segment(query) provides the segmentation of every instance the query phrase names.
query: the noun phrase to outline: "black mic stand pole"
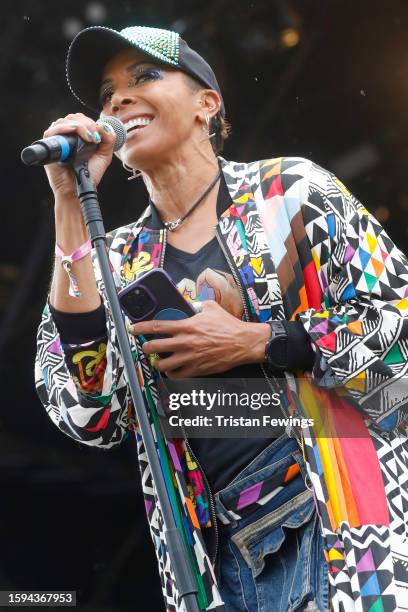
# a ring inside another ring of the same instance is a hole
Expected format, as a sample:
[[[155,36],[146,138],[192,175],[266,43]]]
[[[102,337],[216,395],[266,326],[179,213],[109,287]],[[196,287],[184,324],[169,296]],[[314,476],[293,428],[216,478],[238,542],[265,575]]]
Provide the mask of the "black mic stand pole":
[[[81,206],[83,217],[88,230],[89,236],[97,256],[117,335],[121,354],[124,362],[125,371],[151,470],[164,522],[166,539],[172,568],[175,575],[177,589],[184,602],[187,612],[199,612],[197,596],[198,590],[191,568],[188,555],[180,532],[176,524],[160,464],[153,435],[145,408],[142,392],[139,385],[128,337],[110,266],[106,245],[106,235],[96,190],[89,172],[87,161],[73,164],[77,185],[77,191]]]

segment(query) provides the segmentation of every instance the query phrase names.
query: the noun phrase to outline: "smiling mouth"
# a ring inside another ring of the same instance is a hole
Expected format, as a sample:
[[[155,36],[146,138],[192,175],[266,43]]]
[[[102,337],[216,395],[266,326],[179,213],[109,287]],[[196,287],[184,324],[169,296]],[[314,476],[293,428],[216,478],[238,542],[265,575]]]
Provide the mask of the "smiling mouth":
[[[127,135],[137,130],[141,130],[147,127],[153,121],[153,117],[149,116],[141,116],[130,120],[124,123],[126,129]]]

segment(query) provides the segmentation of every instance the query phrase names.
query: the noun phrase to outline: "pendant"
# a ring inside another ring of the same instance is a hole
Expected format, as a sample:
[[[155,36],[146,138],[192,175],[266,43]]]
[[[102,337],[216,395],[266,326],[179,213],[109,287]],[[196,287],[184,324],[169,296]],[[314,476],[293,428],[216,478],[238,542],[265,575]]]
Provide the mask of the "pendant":
[[[175,221],[171,222],[164,222],[165,227],[170,231],[174,231],[178,228],[182,221],[182,219],[180,218]]]

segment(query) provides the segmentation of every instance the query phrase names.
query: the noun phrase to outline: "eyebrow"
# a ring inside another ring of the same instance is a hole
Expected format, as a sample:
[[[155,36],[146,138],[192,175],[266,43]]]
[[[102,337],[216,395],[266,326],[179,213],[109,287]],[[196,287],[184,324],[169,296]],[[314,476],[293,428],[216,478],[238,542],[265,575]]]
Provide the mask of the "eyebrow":
[[[126,72],[131,72],[137,67],[141,65],[147,64],[151,64],[154,63],[147,60],[142,60],[144,61],[138,61],[134,62],[128,66],[126,68]],[[108,78],[103,79],[101,83],[100,88],[102,88],[102,86],[112,82],[112,79],[108,77]]]

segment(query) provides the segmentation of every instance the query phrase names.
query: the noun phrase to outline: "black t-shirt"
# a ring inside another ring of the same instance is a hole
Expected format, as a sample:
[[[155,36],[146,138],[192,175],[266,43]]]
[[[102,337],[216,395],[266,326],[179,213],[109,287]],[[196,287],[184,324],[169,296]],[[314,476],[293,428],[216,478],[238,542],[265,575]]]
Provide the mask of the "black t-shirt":
[[[171,277],[187,300],[192,302],[213,299],[231,313],[242,318],[242,300],[228,264],[216,236],[195,253],[187,253],[167,243],[164,260],[164,268]],[[213,490],[218,491],[224,487],[262,450],[272,441],[268,438],[190,438],[189,443],[204,471]],[[215,378],[261,378],[263,374],[259,364],[247,364],[213,376]]]

